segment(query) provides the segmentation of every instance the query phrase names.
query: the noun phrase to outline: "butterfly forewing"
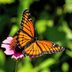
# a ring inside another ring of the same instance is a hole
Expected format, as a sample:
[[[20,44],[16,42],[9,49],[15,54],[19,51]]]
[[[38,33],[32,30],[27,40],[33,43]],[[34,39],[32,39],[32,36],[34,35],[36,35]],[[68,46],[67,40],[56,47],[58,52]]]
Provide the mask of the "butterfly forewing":
[[[23,48],[29,41],[31,41],[34,36],[34,29],[32,20],[30,14],[28,10],[26,10],[23,12],[23,16],[20,28],[17,34],[17,43],[19,47],[19,48]]]
[[[29,34],[29,35],[33,37],[34,35],[34,31],[33,22],[31,18],[31,16],[28,10],[25,10],[23,14],[22,23],[21,24],[23,31],[24,31]]]

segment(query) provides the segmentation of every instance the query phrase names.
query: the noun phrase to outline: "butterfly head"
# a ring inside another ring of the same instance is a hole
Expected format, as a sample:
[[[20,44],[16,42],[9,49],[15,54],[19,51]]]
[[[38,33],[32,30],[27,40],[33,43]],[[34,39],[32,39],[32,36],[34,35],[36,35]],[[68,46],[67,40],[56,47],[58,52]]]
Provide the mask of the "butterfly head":
[[[17,46],[16,44],[15,51],[18,52],[22,52],[23,50],[23,48],[19,48],[18,44]]]
[[[33,39],[37,41],[37,37],[36,37]]]
[[[23,15],[25,13],[29,13],[29,10],[27,8],[25,11],[24,9]]]

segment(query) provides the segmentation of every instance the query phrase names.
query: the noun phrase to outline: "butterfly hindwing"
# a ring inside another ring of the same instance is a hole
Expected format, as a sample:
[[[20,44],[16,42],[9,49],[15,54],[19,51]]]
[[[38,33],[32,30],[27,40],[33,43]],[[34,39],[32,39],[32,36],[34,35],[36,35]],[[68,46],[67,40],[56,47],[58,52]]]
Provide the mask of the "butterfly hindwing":
[[[57,45],[50,41],[41,41],[39,40],[33,43],[28,47],[24,50],[25,53],[30,56],[37,56],[35,57],[40,56],[44,54],[50,54],[62,51],[64,50],[64,48]]]

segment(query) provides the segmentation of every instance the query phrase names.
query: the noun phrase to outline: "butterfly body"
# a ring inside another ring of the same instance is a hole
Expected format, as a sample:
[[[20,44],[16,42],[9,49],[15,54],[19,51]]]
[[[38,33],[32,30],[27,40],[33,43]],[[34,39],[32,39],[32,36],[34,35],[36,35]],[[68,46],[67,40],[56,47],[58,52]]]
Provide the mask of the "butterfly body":
[[[27,55],[36,57],[40,56],[44,54],[50,54],[55,53],[60,51],[64,51],[64,48],[50,41],[42,40],[37,40],[37,37],[35,37],[35,31],[32,19],[31,20],[31,16],[28,10],[25,10],[23,13],[23,18],[22,19],[20,28],[18,32],[17,33],[17,44],[18,48],[22,49],[22,52]]]

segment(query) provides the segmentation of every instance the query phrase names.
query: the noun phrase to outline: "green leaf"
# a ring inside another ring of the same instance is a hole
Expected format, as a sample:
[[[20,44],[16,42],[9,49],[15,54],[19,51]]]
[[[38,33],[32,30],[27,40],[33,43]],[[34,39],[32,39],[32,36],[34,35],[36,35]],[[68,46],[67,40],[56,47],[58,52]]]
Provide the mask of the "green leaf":
[[[69,29],[68,25],[66,21],[63,21],[63,23],[60,29],[62,30],[63,28],[63,30],[66,34],[67,39],[72,39],[72,32],[70,28]]]
[[[47,26],[49,27],[53,27],[54,22],[52,22],[54,21],[50,19],[46,21]]]
[[[69,66],[67,62],[64,62],[62,65],[62,72],[69,72]]]
[[[5,62],[5,56],[2,50],[0,50],[0,67],[3,67]]]
[[[38,33],[43,33],[46,29],[46,20],[39,20],[36,22],[36,26],[35,26]]]
[[[57,10],[57,15],[62,15],[62,12],[63,14],[62,8],[58,7]]]
[[[42,69],[42,71],[40,72],[51,72],[49,68],[46,68]]]
[[[50,58],[46,60],[40,64],[40,65],[36,67],[36,70],[45,69],[43,68],[49,67],[55,63],[55,60],[51,58]]]
[[[24,64],[21,66],[19,66],[18,71],[19,72],[35,72],[32,67],[29,57],[24,58],[24,62],[23,60]]]
[[[9,35],[11,36],[15,36],[13,35],[18,31],[18,27],[15,25],[13,25],[11,31]]]
[[[68,56],[72,57],[72,51],[67,50],[66,53]]]
[[[9,4],[14,2],[16,0],[0,0],[0,4]]]
[[[67,12],[72,13],[72,0],[65,0],[64,11]]]
[[[6,72],[2,69],[0,69],[0,72]]]

